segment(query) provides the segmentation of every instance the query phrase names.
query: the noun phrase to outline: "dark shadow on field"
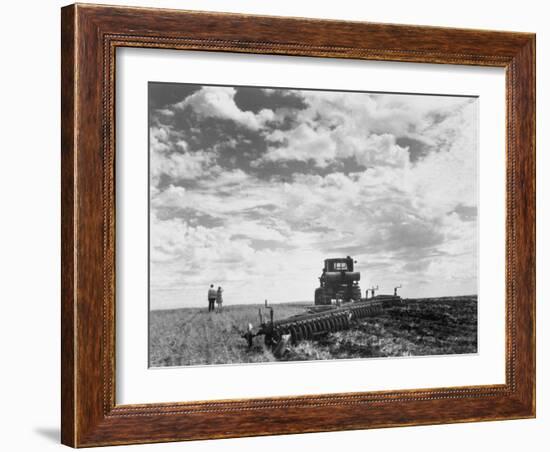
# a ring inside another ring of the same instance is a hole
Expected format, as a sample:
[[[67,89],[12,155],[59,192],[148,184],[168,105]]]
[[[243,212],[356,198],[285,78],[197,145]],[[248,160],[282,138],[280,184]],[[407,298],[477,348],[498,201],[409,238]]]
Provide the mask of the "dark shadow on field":
[[[349,330],[329,334],[315,342],[305,341],[290,349],[285,357],[286,360],[293,361],[317,359],[343,359],[418,356],[466,354],[477,353],[477,296],[451,298],[407,300],[400,306],[396,306],[386,309],[374,316],[365,318],[355,324]]]

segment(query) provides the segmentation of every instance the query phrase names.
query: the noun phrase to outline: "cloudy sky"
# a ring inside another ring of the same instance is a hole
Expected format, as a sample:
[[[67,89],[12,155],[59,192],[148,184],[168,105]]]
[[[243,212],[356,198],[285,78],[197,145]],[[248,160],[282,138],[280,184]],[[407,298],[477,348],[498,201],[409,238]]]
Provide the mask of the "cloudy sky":
[[[150,220],[150,305],[154,309],[207,305],[206,294],[209,284],[222,285],[226,304],[313,300],[324,258],[350,255],[358,261],[362,290],[373,284],[380,286],[380,293],[390,293],[394,285],[402,284],[401,295],[409,297],[477,294],[477,98],[439,96],[149,83]]]

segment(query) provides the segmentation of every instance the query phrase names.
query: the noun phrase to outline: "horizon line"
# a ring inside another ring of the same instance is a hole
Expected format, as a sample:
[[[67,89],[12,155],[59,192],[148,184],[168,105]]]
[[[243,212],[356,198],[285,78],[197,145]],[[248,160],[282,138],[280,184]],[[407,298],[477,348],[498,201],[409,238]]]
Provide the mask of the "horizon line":
[[[453,298],[478,297],[478,293],[474,294],[452,295],[439,296],[423,297],[402,297],[403,300],[426,300],[430,299]],[[160,308],[149,309],[149,312],[158,311],[163,311],[185,309],[193,309],[202,308],[205,306],[201,305],[192,306],[188,306]],[[269,301],[268,306],[283,305],[296,304],[300,304],[305,303],[313,305],[313,300],[297,300],[299,301],[276,302],[270,303]],[[229,304],[223,303],[224,308],[229,307],[236,307],[259,306],[265,306],[264,303],[259,302],[257,303],[247,303]],[[387,295],[386,293],[381,295]],[[352,301],[347,303],[353,303]]]

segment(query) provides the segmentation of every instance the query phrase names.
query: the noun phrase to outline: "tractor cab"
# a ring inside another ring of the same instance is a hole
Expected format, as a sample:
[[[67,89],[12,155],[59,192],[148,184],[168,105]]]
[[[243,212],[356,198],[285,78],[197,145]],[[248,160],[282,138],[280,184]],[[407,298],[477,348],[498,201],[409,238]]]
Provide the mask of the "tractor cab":
[[[324,267],[323,272],[353,272],[354,265],[354,261],[351,257],[347,256],[346,258],[337,258],[325,259],[324,263]]]

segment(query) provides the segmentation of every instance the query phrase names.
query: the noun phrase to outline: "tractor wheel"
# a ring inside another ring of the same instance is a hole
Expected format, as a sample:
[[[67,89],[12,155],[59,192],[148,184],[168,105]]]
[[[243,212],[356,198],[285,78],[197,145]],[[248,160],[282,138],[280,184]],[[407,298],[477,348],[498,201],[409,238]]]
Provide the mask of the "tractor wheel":
[[[361,297],[361,290],[359,286],[360,285],[353,285],[352,288],[352,299],[355,301],[360,301]]]
[[[314,304],[317,305],[323,305],[327,304],[326,299],[325,292],[323,288],[320,287],[315,290],[314,300]]]

